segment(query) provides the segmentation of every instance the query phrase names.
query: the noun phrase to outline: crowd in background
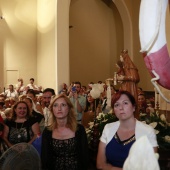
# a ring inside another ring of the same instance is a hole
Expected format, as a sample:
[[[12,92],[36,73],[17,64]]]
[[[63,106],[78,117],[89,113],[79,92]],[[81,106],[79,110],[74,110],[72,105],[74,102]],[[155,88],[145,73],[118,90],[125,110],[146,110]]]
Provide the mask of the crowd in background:
[[[0,155],[2,155],[5,150],[18,143],[25,142],[29,143],[34,145],[34,142],[37,138],[42,137],[42,144],[48,146],[50,149],[51,144],[46,141],[47,138],[52,140],[50,141],[54,143],[53,138],[55,138],[55,147],[58,146],[58,139],[70,139],[75,136],[82,146],[86,148],[87,146],[86,138],[85,133],[85,128],[89,127],[89,122],[94,120],[95,116],[97,116],[99,112],[108,113],[108,112],[113,113],[112,107],[107,105],[107,91],[108,87],[105,82],[99,81],[96,83],[103,84],[103,91],[98,99],[94,99],[91,94],[92,86],[93,82],[90,82],[87,86],[83,85],[78,81],[73,82],[68,86],[63,82],[62,87],[57,93],[51,88],[41,89],[43,88],[34,84],[34,78],[31,78],[29,84],[25,86],[21,77],[15,86],[10,83],[9,88],[0,94],[0,121],[2,126],[0,130],[1,140],[1,148]],[[141,88],[139,88],[138,95],[138,111],[141,112],[149,113],[154,106],[149,106],[146,102],[145,95]],[[80,163],[85,166],[86,163],[81,160],[77,165],[76,160],[77,154],[84,157],[86,162],[87,155],[83,148],[81,153],[74,151],[75,144],[73,139],[73,148],[68,148],[74,150],[73,152],[75,155],[73,157],[73,161],[70,166],[81,167]],[[43,162],[49,158],[48,152],[44,146],[43,153]],[[60,111],[55,111],[57,107],[57,110],[63,109],[66,113],[65,117],[62,117],[62,122],[59,115]],[[48,162],[42,164],[44,167],[57,168],[57,162],[55,161],[54,165],[48,165]],[[112,85],[110,85],[111,93],[112,98],[118,90]],[[37,150],[41,156],[41,145]],[[81,138],[86,141],[81,144]],[[62,162],[60,166],[65,166]],[[65,148],[65,144],[63,143],[63,147]],[[64,108],[69,107],[69,110]],[[78,131],[75,127],[78,127]],[[62,150],[60,154],[63,154]],[[70,109],[72,111],[70,114]]]

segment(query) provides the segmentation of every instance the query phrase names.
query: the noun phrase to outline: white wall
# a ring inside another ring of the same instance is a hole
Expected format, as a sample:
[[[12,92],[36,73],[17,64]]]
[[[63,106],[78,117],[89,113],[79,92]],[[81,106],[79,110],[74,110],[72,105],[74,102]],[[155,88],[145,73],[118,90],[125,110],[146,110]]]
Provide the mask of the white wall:
[[[0,60],[3,65],[3,75],[1,71],[0,75],[2,79],[0,86],[4,86],[7,87],[7,84],[11,83],[13,84],[17,82],[17,78],[14,83],[14,80],[7,82],[6,70],[17,70],[18,74],[16,76],[24,78],[25,84],[28,83],[30,78],[34,77],[36,83],[37,75],[37,64],[36,53],[37,49],[36,38],[36,32],[37,34],[36,27],[37,5],[35,0],[24,1],[22,0],[13,1],[9,0],[0,0],[1,11],[0,12],[5,18],[4,20],[0,20],[0,36],[3,38],[0,38],[0,55],[1,53]]]

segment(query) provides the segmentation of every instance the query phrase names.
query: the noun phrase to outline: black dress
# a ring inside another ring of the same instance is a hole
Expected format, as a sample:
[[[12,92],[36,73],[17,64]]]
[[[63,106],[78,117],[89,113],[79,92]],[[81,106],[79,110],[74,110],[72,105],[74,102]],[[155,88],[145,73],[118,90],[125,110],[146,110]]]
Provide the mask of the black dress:
[[[35,118],[30,118],[23,123],[17,123],[14,121],[10,120],[6,120],[5,124],[9,127],[9,130],[8,139],[11,144],[15,144],[19,143],[24,142],[28,143],[31,139],[33,136],[32,128],[31,128],[33,124],[37,122]]]
[[[75,137],[68,139],[63,140],[53,139],[52,136],[52,131],[49,131],[46,127],[44,130],[42,136],[42,149],[41,153],[42,169],[45,170],[87,170],[88,168],[88,146],[86,133],[83,126],[78,124],[78,128],[76,132]]]

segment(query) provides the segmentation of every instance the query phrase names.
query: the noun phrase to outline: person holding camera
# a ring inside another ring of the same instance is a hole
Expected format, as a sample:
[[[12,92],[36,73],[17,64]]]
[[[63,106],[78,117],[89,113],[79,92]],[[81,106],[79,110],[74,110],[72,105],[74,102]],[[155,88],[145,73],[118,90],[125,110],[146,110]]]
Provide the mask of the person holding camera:
[[[74,107],[75,111],[77,115],[77,122],[80,123],[81,123],[81,121],[84,109],[85,109],[86,103],[86,98],[84,96],[80,95],[81,83],[79,82],[75,82],[73,86],[71,91],[70,92],[68,96],[70,99],[70,100]]]

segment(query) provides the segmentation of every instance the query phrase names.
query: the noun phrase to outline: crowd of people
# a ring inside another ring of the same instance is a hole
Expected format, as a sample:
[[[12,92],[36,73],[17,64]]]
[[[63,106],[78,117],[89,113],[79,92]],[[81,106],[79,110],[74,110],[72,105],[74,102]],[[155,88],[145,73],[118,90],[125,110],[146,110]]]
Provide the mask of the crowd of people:
[[[50,88],[43,89],[33,84],[35,79],[31,78],[29,86],[24,86],[23,79],[19,79],[15,89],[13,85],[9,85],[9,89],[0,94],[0,141],[1,145],[5,145],[0,150],[0,154],[3,155],[3,152],[7,149],[18,143],[25,142],[31,144],[41,137],[39,149],[39,153],[41,157],[42,169],[47,170],[55,169],[60,170],[65,170],[70,169],[77,170],[81,169],[88,170],[89,161],[88,144],[85,129],[89,126],[88,123],[94,120],[95,116],[101,112],[106,113],[110,112],[116,115],[119,121],[106,126],[101,137],[99,147],[97,159],[97,167],[100,169],[122,169],[124,162],[133,143],[143,135],[147,135],[155,151],[157,147],[156,137],[152,128],[145,125],[134,118],[134,113],[138,104],[141,106],[137,108],[144,109],[148,112],[148,108],[145,104],[146,100],[144,99],[141,100],[141,96],[144,96],[144,92],[140,91],[138,94],[138,99],[139,103],[137,103],[134,97],[131,93],[126,91],[116,90],[112,84],[110,87],[112,100],[111,107],[107,106],[107,90],[108,88],[105,82],[99,81],[97,83],[103,84],[103,91],[98,99],[94,99],[91,94],[92,86],[93,82],[90,82],[88,86],[82,86],[79,81],[73,82],[68,86],[64,82],[61,89],[56,93],[54,89]],[[117,155],[121,149],[120,155]]]

